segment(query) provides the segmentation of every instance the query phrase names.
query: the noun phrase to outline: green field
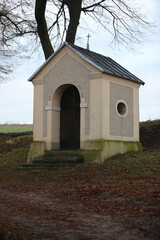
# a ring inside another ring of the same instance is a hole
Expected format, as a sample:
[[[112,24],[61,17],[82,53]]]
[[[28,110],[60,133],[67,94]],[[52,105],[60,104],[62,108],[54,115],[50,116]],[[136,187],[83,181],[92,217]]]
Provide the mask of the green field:
[[[0,133],[11,133],[24,132],[33,131],[33,126],[31,125],[0,125]]]

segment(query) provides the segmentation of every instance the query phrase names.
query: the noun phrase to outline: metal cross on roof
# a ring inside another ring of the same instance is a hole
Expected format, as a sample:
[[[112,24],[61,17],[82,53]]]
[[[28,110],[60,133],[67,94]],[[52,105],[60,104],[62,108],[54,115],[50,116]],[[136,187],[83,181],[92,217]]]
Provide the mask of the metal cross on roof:
[[[89,39],[91,36],[89,33],[86,37],[88,38],[87,40],[87,44],[86,49],[90,50],[88,49],[90,49],[89,44]]]

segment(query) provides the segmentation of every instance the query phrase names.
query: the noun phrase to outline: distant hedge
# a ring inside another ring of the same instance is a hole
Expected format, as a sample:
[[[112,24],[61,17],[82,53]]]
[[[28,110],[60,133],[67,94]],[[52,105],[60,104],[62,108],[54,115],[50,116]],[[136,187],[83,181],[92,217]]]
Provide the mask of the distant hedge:
[[[141,122],[140,125],[140,140],[144,148],[150,148],[159,149],[160,147],[160,120],[153,120],[155,121],[151,121]]]
[[[12,138],[20,136],[28,135],[32,135],[34,133],[31,131],[27,131],[29,132],[20,132],[14,133],[16,132],[8,133],[0,133],[0,137],[6,136],[4,137]]]

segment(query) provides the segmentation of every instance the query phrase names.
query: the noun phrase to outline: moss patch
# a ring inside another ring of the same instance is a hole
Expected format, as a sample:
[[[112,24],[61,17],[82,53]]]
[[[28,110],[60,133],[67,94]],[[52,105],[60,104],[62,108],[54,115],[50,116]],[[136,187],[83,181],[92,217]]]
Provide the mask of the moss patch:
[[[33,142],[32,142],[30,146],[30,150],[28,154],[27,163],[32,163],[32,162],[35,157],[39,157],[44,155],[45,151],[45,142],[35,141]]]
[[[73,160],[71,159],[78,158],[81,156],[83,157],[85,163],[101,163],[105,161],[105,159],[118,154],[122,154],[128,152],[139,151],[143,150],[140,142],[126,142],[120,141],[102,140],[98,140],[96,141],[87,141],[87,145],[93,148],[91,149],[93,150],[67,150],[59,150],[45,151],[45,142],[32,142],[28,156],[27,164],[28,163],[32,163],[33,159],[39,161],[48,162],[55,162],[55,161],[60,163],[65,161],[69,162]]]
[[[114,156],[118,154],[123,154],[129,152],[133,152],[142,151],[142,146],[140,142],[133,142],[117,141],[103,141],[103,161],[108,158],[112,156]]]

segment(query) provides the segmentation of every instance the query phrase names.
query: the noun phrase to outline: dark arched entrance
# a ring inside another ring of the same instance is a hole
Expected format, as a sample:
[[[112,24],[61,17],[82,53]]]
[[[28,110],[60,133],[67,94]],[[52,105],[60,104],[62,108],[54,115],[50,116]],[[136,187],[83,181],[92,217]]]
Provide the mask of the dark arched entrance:
[[[80,148],[80,96],[78,90],[75,86],[69,86],[64,92],[61,98],[60,107],[61,105],[60,122],[60,148],[63,149],[76,149]]]

